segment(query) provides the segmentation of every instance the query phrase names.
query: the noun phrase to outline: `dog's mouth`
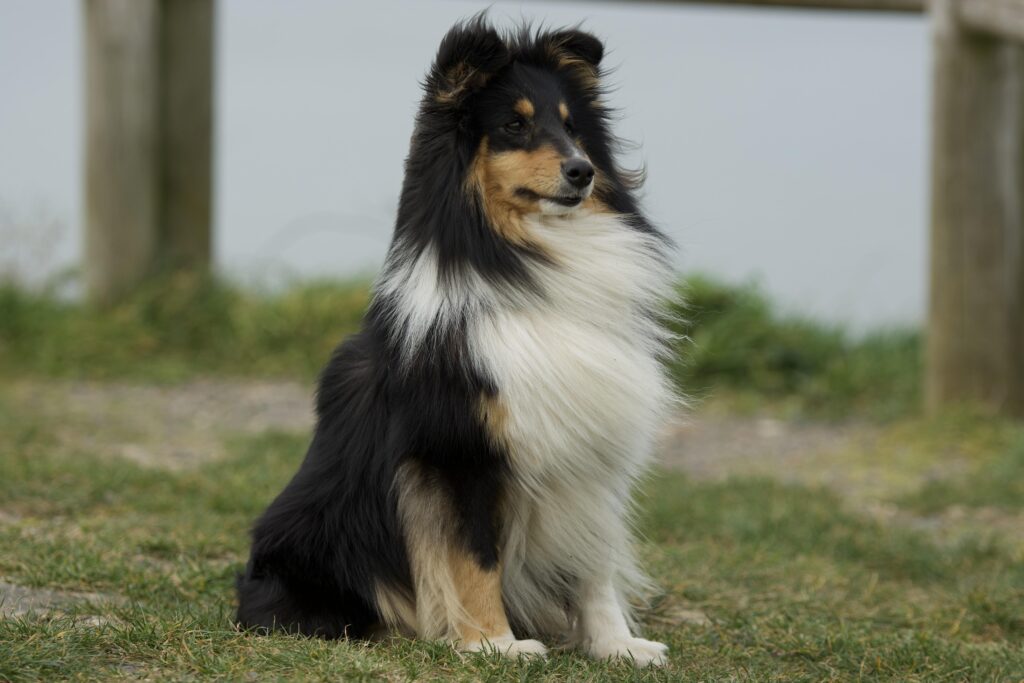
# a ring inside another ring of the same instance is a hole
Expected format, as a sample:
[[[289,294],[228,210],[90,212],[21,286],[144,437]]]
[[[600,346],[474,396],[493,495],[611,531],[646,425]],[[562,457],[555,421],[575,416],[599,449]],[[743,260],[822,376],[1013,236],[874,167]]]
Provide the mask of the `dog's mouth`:
[[[559,195],[555,196],[542,195],[534,191],[527,188],[517,188],[516,193],[521,196],[532,201],[538,201],[543,200],[555,203],[562,206],[569,207],[576,207],[586,199],[587,193]]]

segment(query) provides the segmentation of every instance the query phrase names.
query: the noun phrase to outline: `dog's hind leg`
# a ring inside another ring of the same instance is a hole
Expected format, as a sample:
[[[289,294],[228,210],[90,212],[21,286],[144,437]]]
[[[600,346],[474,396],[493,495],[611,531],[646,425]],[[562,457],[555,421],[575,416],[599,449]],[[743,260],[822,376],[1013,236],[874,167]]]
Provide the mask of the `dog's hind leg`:
[[[280,631],[330,639],[349,637],[362,637],[377,619],[373,609],[352,592],[342,594],[332,589],[290,585],[280,577],[270,573],[254,578],[250,567],[238,580],[239,606],[236,619],[239,626],[259,632]]]

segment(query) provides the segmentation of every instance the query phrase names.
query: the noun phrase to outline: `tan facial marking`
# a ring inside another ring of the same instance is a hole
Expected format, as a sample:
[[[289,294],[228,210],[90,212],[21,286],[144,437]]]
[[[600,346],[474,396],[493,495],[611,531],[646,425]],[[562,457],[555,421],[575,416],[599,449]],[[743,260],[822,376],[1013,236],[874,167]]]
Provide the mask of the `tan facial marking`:
[[[535,113],[535,109],[533,103],[525,97],[520,99],[515,103],[514,108],[515,111],[522,116],[529,119],[533,117]]]
[[[561,169],[562,157],[554,148],[544,147],[534,150],[513,150],[494,153],[490,151],[486,136],[481,142],[472,167],[467,178],[468,190],[477,193],[484,212],[492,228],[507,241],[537,248],[541,247],[529,233],[523,220],[525,214],[537,211],[537,200],[520,195],[516,190],[524,188],[543,196],[550,196],[558,193],[561,182]]]
[[[595,178],[595,190],[592,194],[592,198],[598,195],[605,196],[613,190],[613,186],[609,177],[604,174],[598,174]]]
[[[591,212],[597,214],[619,215],[615,211],[610,208],[602,199],[600,199],[597,192],[595,192],[583,202],[583,206]]]
[[[559,103],[559,108],[558,106],[560,116],[563,122],[567,120],[569,116],[569,110],[566,103],[564,101]]]

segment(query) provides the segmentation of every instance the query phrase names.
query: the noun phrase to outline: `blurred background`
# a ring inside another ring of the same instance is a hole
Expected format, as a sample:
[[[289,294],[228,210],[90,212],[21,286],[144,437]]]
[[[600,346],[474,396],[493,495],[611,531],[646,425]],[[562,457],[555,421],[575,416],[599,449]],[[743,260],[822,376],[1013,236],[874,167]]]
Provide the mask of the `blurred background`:
[[[252,640],[231,628],[231,579],[246,557],[246,528],[297,467],[308,439],[314,378],[336,344],[357,328],[388,244],[422,79],[443,33],[455,22],[485,8],[497,24],[582,25],[605,40],[617,133],[630,142],[624,162],[646,167],[645,210],[678,244],[678,356],[669,369],[690,402],[659,435],[656,475],[640,487],[641,552],[660,588],[643,616],[643,632],[672,644],[672,666],[651,680],[1024,680],[1024,104],[1024,0],[702,0],[650,2],[536,2],[257,0],[0,0],[0,680],[151,678],[453,678],[620,680],[628,671],[559,655],[548,669],[510,670],[418,644],[334,648],[283,638]]]
[[[504,25],[525,19],[557,25],[581,22],[606,40],[615,90],[610,101],[623,112],[617,132],[639,146],[626,162],[649,167],[645,204],[652,218],[678,241],[680,268],[712,272],[731,281],[757,281],[787,309],[849,324],[857,329],[923,321],[925,297],[928,45],[926,20],[921,14],[847,14],[656,3],[498,3],[490,4],[493,19]],[[439,38],[453,22],[480,9],[480,3],[451,1],[355,3],[303,0],[296,4],[257,0],[220,3],[215,22],[214,252],[217,270],[244,279],[267,280],[373,274],[387,247],[422,78]],[[44,269],[25,274],[39,278],[80,261],[83,251],[82,175],[84,146],[82,8],[77,0],[51,0],[44,3],[7,2],[0,6],[0,90],[6,94],[0,129],[0,201],[6,230],[39,220],[50,226]],[[7,260],[19,245],[3,240]]]

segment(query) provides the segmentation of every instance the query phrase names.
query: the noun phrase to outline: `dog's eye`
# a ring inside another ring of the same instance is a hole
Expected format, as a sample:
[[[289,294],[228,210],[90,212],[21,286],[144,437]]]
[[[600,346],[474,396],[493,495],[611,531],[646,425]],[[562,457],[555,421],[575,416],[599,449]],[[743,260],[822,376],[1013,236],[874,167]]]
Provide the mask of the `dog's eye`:
[[[570,136],[575,134],[575,129],[572,123],[567,120],[564,124],[565,130]]]
[[[521,120],[515,120],[508,123],[506,123],[504,127],[505,131],[511,134],[519,134],[524,130],[525,126]]]

